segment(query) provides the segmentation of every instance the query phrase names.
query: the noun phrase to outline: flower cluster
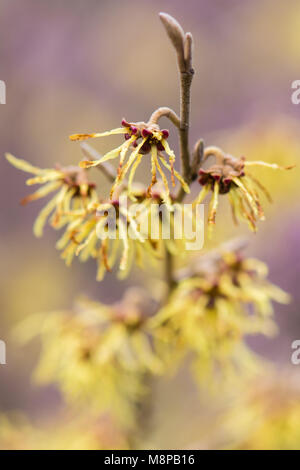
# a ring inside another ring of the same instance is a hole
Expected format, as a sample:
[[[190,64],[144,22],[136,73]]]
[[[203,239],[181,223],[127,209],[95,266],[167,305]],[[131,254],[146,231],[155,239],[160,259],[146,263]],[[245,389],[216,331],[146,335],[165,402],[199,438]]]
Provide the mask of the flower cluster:
[[[128,291],[123,300],[110,306],[86,299],[78,300],[72,311],[62,311],[31,316],[19,326],[16,334],[21,341],[26,342],[36,336],[40,336],[42,343],[42,353],[34,375],[35,380],[40,384],[57,383],[65,398],[72,403],[89,403],[90,408],[98,412],[108,412],[127,426],[134,421],[134,408],[145,392],[143,384],[144,374],[160,374],[163,370],[163,365],[153,348],[147,319],[154,307],[143,291],[133,289]]]
[[[268,192],[261,182],[248,172],[248,166],[262,166],[274,169],[290,169],[294,166],[281,167],[276,164],[271,164],[261,161],[247,161],[245,157],[237,158],[225,153],[220,149],[216,147],[207,147],[204,152],[204,161],[211,156],[216,157],[216,163],[211,166],[206,170],[202,168],[199,171],[199,182],[203,187],[193,204],[200,204],[209,192],[213,193],[210,205],[208,219],[208,224],[210,233],[215,223],[219,195],[227,194],[231,205],[234,223],[237,223],[238,218],[248,223],[252,232],[257,230],[257,220],[264,220],[265,218],[258,191],[262,191],[267,198],[271,203],[271,198]]]
[[[128,443],[124,434],[120,432],[113,420],[104,417],[100,418],[93,415],[86,411],[83,413],[73,410],[67,412],[63,412],[54,422],[53,419],[43,422],[31,422],[26,416],[21,413],[12,412],[0,415],[0,450],[97,450],[128,449]]]
[[[72,141],[80,141],[90,138],[101,137],[118,134],[124,134],[125,140],[120,146],[110,151],[98,160],[80,162],[80,166],[84,168],[88,168],[96,166],[108,160],[114,159],[119,157],[119,164],[116,179],[111,189],[110,196],[112,198],[116,187],[121,184],[130,169],[128,181],[129,194],[131,191],[131,186],[137,169],[144,155],[151,153],[151,169],[152,179],[147,191],[150,195],[153,186],[157,183],[157,172],[161,176],[167,195],[169,195],[169,187],[167,179],[162,169],[161,164],[170,171],[173,185],[175,187],[175,176],[186,192],[189,193],[189,187],[179,173],[174,169],[175,153],[171,150],[167,141],[169,134],[169,130],[160,130],[159,126],[151,122],[147,124],[143,122],[130,123],[123,119],[121,124],[124,127],[101,133],[85,134],[76,134],[69,136]],[[165,152],[169,158],[169,163],[166,158],[162,152]],[[131,152],[127,160],[126,156],[131,149]]]
[[[300,397],[299,378],[286,371],[282,374],[273,371],[246,382],[241,388],[239,396],[237,397],[235,407],[228,412],[226,418],[222,421],[226,423],[225,432],[229,438],[229,444],[231,449],[245,450],[295,450],[299,449],[300,430]]]
[[[249,351],[243,343],[243,339],[246,335],[260,333],[267,335],[274,334],[275,326],[272,320],[272,301],[283,303],[289,302],[289,296],[283,291],[266,280],[267,272],[266,265],[257,260],[244,257],[239,249],[230,252],[225,249],[205,255],[199,259],[196,269],[188,274],[188,277],[180,280],[170,299],[169,303],[160,311],[152,321],[158,330],[157,334],[160,339],[173,344],[176,350],[182,350],[185,355],[188,349],[194,352],[196,363],[195,371],[198,377],[214,377],[214,372],[223,372],[230,368],[236,361],[240,364],[244,358],[246,362],[250,356]]]
[[[24,205],[28,203],[45,197],[55,192],[55,194],[44,207],[38,216],[34,224],[34,232],[37,237],[42,236],[44,227],[48,219],[52,214],[51,225],[55,228],[59,228],[66,223],[68,215],[72,212],[80,210],[84,210],[91,204],[97,201],[96,185],[88,181],[87,172],[81,168],[72,166],[68,167],[62,167],[58,166],[54,169],[42,169],[32,165],[24,160],[17,158],[10,154],[6,154],[7,160],[16,168],[36,176],[27,180],[26,184],[30,186],[37,184],[43,185],[38,190],[22,199],[20,204]]]

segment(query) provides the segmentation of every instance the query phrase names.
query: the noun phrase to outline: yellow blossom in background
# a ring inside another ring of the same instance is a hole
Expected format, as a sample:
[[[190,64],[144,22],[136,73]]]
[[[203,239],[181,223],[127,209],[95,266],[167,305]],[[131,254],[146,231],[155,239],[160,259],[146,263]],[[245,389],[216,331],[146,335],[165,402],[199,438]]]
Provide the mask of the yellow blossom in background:
[[[234,408],[227,413],[224,421],[226,425],[224,431],[231,441],[227,447],[232,449],[251,450],[299,450],[300,446],[300,385],[297,376],[289,373],[275,373],[260,375],[254,380],[248,381],[242,385],[239,396],[236,400]]]
[[[283,303],[289,303],[289,296],[283,291],[266,280],[268,272],[265,264],[257,260],[243,257],[240,248],[233,251],[224,246],[221,250],[202,256],[192,271],[185,273],[189,276],[180,280],[172,295],[168,304],[152,320],[153,325],[158,329],[156,334],[160,341],[173,345],[174,349],[181,350],[185,356],[187,350],[193,351],[195,360],[194,371],[199,378],[214,380],[219,374],[224,375],[236,368],[240,370],[246,366],[252,367],[251,351],[244,345],[244,337],[259,333],[266,335],[272,335],[277,331],[272,317],[273,312],[272,301]]]
[[[88,413],[80,414],[69,411],[57,417],[55,421],[51,420],[44,422],[32,423],[27,417],[20,413],[13,412],[0,415],[0,450],[94,450],[117,449],[128,449],[128,444],[125,434],[120,431],[112,420],[107,417],[98,418]]]
[[[34,374],[35,381],[40,384],[57,383],[67,402],[88,404],[95,413],[108,413],[117,418],[122,424],[130,427],[135,419],[135,406],[146,392],[142,381],[146,373],[159,374],[163,372],[163,364],[153,349],[148,324],[145,295],[134,289],[128,292],[122,301],[110,306],[84,299],[76,303],[73,311],[61,311],[31,316],[18,326],[17,337],[24,343],[35,337],[40,337],[42,344],[41,356]]]
[[[52,266],[44,243],[35,261],[30,250],[24,253],[24,266],[19,267],[20,243],[13,253],[6,248],[4,237],[5,290],[14,292],[15,310],[43,312],[25,317],[15,331],[14,339],[22,347],[40,347],[31,377],[42,397],[54,388],[54,402],[46,410],[54,419],[26,418],[21,414],[0,412],[0,448],[19,449],[132,449],[141,447],[162,448],[167,441],[173,449],[178,441],[189,448],[297,448],[299,439],[299,388],[289,381],[284,389],[278,377],[270,378],[270,364],[255,353],[257,335],[273,336],[277,331],[272,302],[289,303],[290,296],[268,280],[268,268],[259,260],[245,256],[243,243],[233,241],[201,256],[195,254],[211,236],[217,220],[224,233],[232,224],[222,224],[222,199],[229,202],[234,222],[243,221],[256,233],[259,221],[265,219],[264,199],[271,201],[269,191],[297,203],[298,180],[297,169],[290,176],[275,170],[290,169],[299,155],[298,123],[283,119],[275,124],[269,117],[253,126],[246,118],[245,128],[227,131],[237,112],[230,94],[231,76],[223,72],[228,60],[216,55],[215,44],[201,32],[200,51],[194,63],[194,38],[168,13],[158,14],[177,58],[180,94],[177,107],[173,108],[173,75],[168,75],[171,62],[163,61],[156,33],[149,42],[152,51],[157,49],[154,66],[145,60],[146,82],[142,79],[143,67],[136,67],[137,58],[145,55],[145,42],[135,40],[135,52],[114,56],[114,71],[121,70],[121,74],[107,75],[111,43],[125,41],[121,31],[126,21],[119,25],[116,37],[107,43],[111,25],[116,23],[107,8],[106,23],[99,28],[88,21],[88,33],[78,40],[76,50],[84,54],[86,67],[92,66],[87,93],[82,93],[86,70],[78,69],[79,88],[66,82],[60,93],[57,80],[53,80],[49,97],[40,105],[36,91],[37,112],[31,102],[19,125],[15,147],[52,159],[52,155],[63,155],[69,163],[74,146],[65,137],[73,127],[97,126],[98,119],[116,120],[110,105],[116,100],[118,112],[126,102],[118,96],[126,85],[126,69],[131,63],[137,87],[128,87],[132,115],[146,106],[158,105],[147,122],[129,122],[123,119],[120,127],[109,131],[70,135],[70,140],[79,142],[85,158],[76,167],[49,164],[50,168],[39,168],[9,154],[5,156],[13,167],[32,174],[26,185],[40,185],[38,190],[22,199],[22,204],[50,196],[34,223],[34,234],[41,237],[47,221],[60,232],[56,247],[69,267],[76,258],[82,262],[94,259],[97,266],[96,280],[101,281],[107,272],[116,271],[117,279],[124,279],[135,266],[143,269],[134,280],[147,288],[134,288],[107,279],[99,288],[99,302],[79,297],[70,309],[53,307],[64,292],[65,305],[69,294],[63,273],[48,287]],[[224,78],[226,119],[213,120],[214,106],[210,101],[219,85],[210,72],[218,68]],[[116,148],[100,154],[84,141],[93,138],[116,137],[122,140]],[[232,21],[242,29],[241,18],[253,25],[252,13],[263,23],[256,6],[245,9],[232,7]],[[202,59],[201,79],[212,88],[201,96],[190,92],[198,57]],[[216,146],[205,147],[210,121],[228,129],[212,139],[233,152],[229,155]],[[99,59],[100,87],[92,101],[88,93],[94,88],[95,54],[102,48],[107,52]],[[169,131],[161,126],[161,118],[173,126],[178,138],[176,157],[179,170],[175,170],[175,153],[169,145]],[[162,96],[160,85],[152,96],[153,70],[158,77],[163,63],[168,78]],[[76,267],[72,266],[75,279],[71,289],[92,288],[88,271],[76,279]],[[243,35],[241,46],[232,45],[235,52],[247,50],[247,54],[230,54],[239,61],[252,56],[247,44],[249,35]],[[23,356],[18,367],[23,372],[15,384],[26,384],[28,362],[20,350],[15,352]],[[208,199],[208,238],[205,233],[203,200]],[[192,99],[195,95],[197,106],[192,105],[198,121],[191,134]],[[246,117],[253,108],[247,93],[243,100]],[[95,168],[103,178],[97,185],[89,179]],[[62,107],[68,109],[69,117],[58,126]],[[186,204],[185,196],[195,189],[197,194],[193,202]],[[54,29],[67,37],[65,26],[60,20]],[[125,286],[121,299],[106,305],[103,299],[112,295],[118,299]],[[45,108],[53,109],[52,119],[43,120]],[[37,308],[30,308],[28,291],[33,293]],[[5,291],[4,315],[12,302]],[[255,94],[255,83],[261,87],[260,71],[250,90]],[[47,41],[46,52],[62,41]],[[272,54],[268,41],[261,41],[263,50]],[[151,38],[146,19],[142,35]],[[141,172],[146,185],[136,181],[136,174]],[[140,6],[131,12],[137,18],[141,15]],[[68,65],[64,59],[62,77],[68,77],[65,69]],[[291,246],[297,236],[297,226],[291,237]],[[71,64],[74,69],[82,62],[80,58]],[[228,28],[230,40],[237,28]],[[98,91],[103,94],[98,112]],[[24,405],[28,398],[20,386]],[[248,60],[246,69],[250,71],[253,60]],[[254,338],[252,351],[247,340]],[[31,65],[33,49],[28,47]],[[168,106],[159,106],[162,97]],[[207,2],[206,19],[211,13]],[[209,119],[202,128],[202,117]],[[257,59],[264,61],[260,50]],[[47,270],[36,268],[47,264]]]

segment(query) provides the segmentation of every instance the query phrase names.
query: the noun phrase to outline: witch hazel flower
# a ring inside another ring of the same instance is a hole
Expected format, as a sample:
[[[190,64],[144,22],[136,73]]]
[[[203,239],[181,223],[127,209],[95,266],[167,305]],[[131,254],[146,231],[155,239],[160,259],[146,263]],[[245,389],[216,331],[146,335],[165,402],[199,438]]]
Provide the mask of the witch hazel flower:
[[[47,220],[51,217],[50,223],[52,227],[59,228],[67,223],[69,215],[74,211],[85,208],[91,203],[98,201],[98,197],[96,191],[96,185],[88,180],[87,171],[79,167],[74,166],[62,167],[56,164],[56,168],[44,169],[34,166],[24,160],[15,157],[7,152],[6,158],[14,167],[21,170],[34,175],[34,177],[27,179],[26,184],[30,186],[37,184],[43,185],[39,189],[21,200],[22,205],[47,196],[52,193],[55,193],[38,215],[35,221],[33,229],[35,235],[40,238],[43,234],[43,230]]]
[[[261,161],[247,161],[245,157],[237,158],[231,155],[225,153],[217,147],[212,146],[205,149],[203,159],[203,163],[209,156],[215,156],[216,162],[207,169],[200,168],[199,173],[199,182],[203,187],[193,204],[200,204],[209,193],[212,192],[212,196],[209,208],[208,221],[208,234],[211,236],[215,222],[219,196],[227,194],[231,205],[233,218],[234,222],[237,224],[238,219],[247,222],[251,230],[257,232],[257,220],[266,220],[260,199],[259,191],[265,195],[270,202],[272,202],[271,198],[267,190],[258,179],[249,173],[248,167],[253,166],[261,166],[279,170],[286,170],[295,167],[291,166],[282,167],[276,164],[272,164]]]
[[[135,174],[140,163],[144,155],[151,154],[151,181],[148,187],[148,195],[150,195],[152,188],[157,182],[157,174],[159,174],[163,182],[165,189],[167,199],[170,193],[169,184],[162,167],[166,168],[170,172],[171,176],[172,185],[175,186],[175,178],[179,181],[185,192],[189,194],[189,188],[181,175],[174,169],[175,155],[171,149],[167,141],[170,132],[166,129],[160,129],[158,124],[150,121],[147,123],[144,122],[130,123],[123,119],[122,122],[122,127],[101,133],[85,134],[75,134],[70,136],[71,141],[81,141],[90,138],[103,137],[118,134],[124,134],[125,141],[118,147],[110,151],[98,160],[90,161],[86,160],[79,163],[82,168],[88,168],[95,167],[106,161],[114,159],[119,157],[119,165],[115,181],[111,189],[110,196],[112,198],[116,187],[119,186],[129,171],[128,184],[128,188],[129,194],[132,194],[131,189]],[[168,158],[167,162],[166,154]]]

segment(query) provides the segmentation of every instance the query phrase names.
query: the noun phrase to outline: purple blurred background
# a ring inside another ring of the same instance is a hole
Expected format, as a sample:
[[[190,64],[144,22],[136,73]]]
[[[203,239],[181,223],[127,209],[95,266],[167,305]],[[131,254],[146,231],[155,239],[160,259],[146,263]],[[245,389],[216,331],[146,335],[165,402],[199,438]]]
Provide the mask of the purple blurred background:
[[[26,175],[13,169],[2,157],[6,151],[42,167],[51,167],[57,162],[64,164],[77,163],[81,158],[80,147],[68,141],[68,135],[77,132],[104,130],[118,127],[123,116],[132,121],[145,120],[157,106],[167,105],[178,111],[178,85],[175,57],[157,15],[159,11],[165,11],[176,17],[185,29],[193,33],[195,42],[191,141],[203,136],[205,143],[223,145],[226,151],[247,155],[251,159],[263,159],[286,164],[300,162],[300,106],[291,104],[291,82],[300,78],[299,62],[300,40],[300,3],[296,0],[285,2],[278,0],[235,0],[145,1],[53,0],[48,2],[35,0],[0,0],[0,78],[7,84],[7,105],[0,105],[1,235],[0,338],[7,342],[7,366],[0,366],[0,411],[16,408],[26,410],[37,416],[48,414],[59,402],[57,393],[51,389],[42,390],[31,386],[29,377],[39,346],[24,350],[16,346],[10,335],[13,325],[30,313],[72,306],[73,298],[81,291],[106,302],[120,298],[129,281],[118,283],[111,274],[101,283],[96,283],[94,262],[82,265],[75,261],[71,269],[67,269],[53,246],[58,235],[49,228],[42,239],[36,240],[32,234],[33,219],[44,202],[38,202],[23,208],[17,203],[28,191],[24,184]],[[288,367],[290,363],[291,341],[300,338],[299,247],[300,234],[298,168],[291,174],[278,174],[262,171],[276,204],[267,210],[268,221],[261,225],[257,235],[250,235],[249,253],[267,262],[270,267],[270,279],[294,295],[293,303],[287,307],[276,307],[276,314],[281,332],[275,340],[264,339],[254,340],[254,346],[269,357]],[[215,243],[247,231],[232,227],[228,212],[220,217]],[[110,139],[95,143],[102,152],[110,148]],[[183,394],[178,380],[178,399]],[[176,149],[176,139],[171,135],[171,141]]]

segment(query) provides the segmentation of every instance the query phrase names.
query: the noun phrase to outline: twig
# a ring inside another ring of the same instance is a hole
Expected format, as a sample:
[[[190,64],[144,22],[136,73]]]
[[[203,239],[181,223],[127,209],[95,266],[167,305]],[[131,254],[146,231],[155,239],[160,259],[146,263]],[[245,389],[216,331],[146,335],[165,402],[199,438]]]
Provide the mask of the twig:
[[[180,154],[183,176],[188,185],[192,180],[189,147],[189,136],[190,114],[190,93],[191,85],[194,73],[192,66],[193,38],[190,32],[185,34],[179,23],[172,17],[165,13],[160,13],[159,15],[174,48],[177,54],[177,60],[180,77],[180,117],[179,132]],[[165,274],[168,287],[169,294],[174,286],[173,271],[173,257],[166,249],[165,266]],[[183,200],[185,193],[181,187],[176,198],[179,201]]]
[[[193,156],[191,166],[191,181],[194,181],[197,177],[200,166],[203,160],[204,154],[204,143],[203,139],[199,139],[196,143],[194,147]]]
[[[165,117],[169,119],[179,130],[180,128],[180,119],[176,113],[171,109],[167,107],[160,107],[152,113],[149,120],[149,124],[156,124],[160,118]]]

